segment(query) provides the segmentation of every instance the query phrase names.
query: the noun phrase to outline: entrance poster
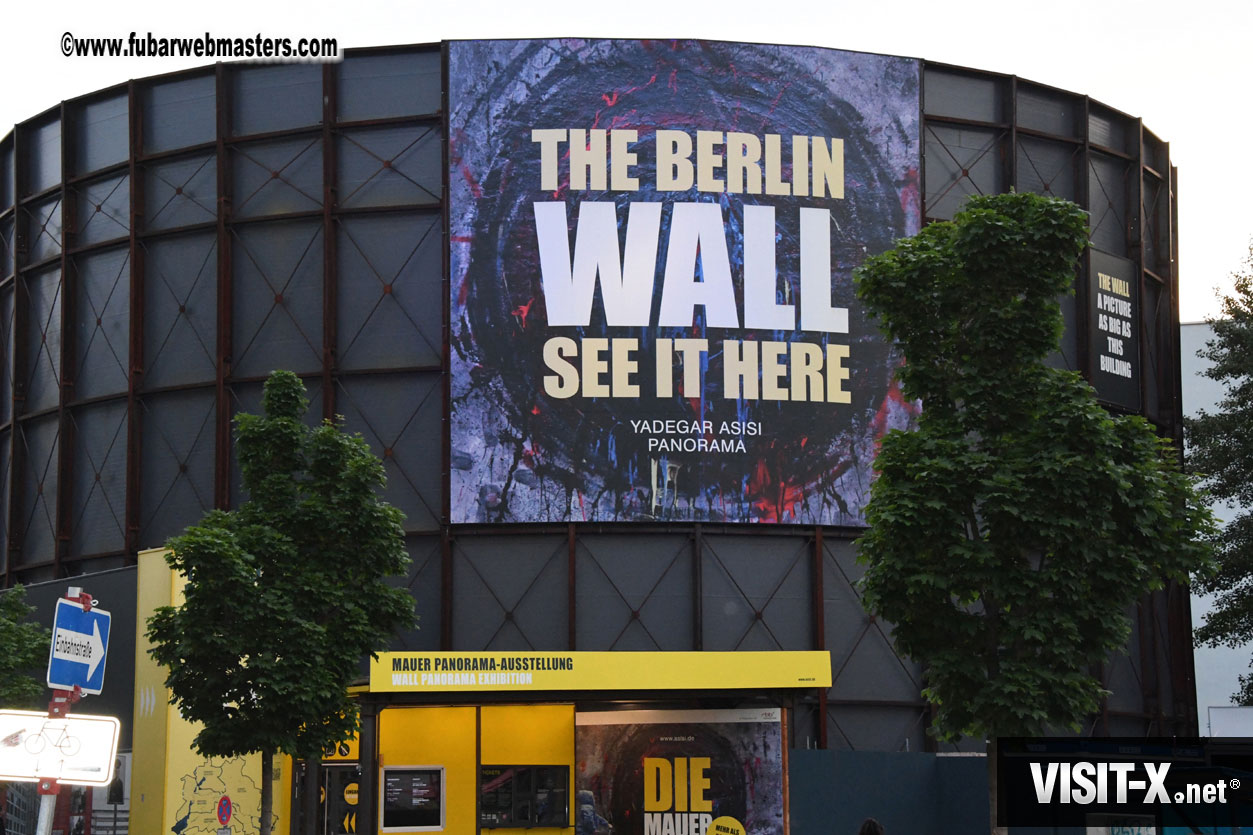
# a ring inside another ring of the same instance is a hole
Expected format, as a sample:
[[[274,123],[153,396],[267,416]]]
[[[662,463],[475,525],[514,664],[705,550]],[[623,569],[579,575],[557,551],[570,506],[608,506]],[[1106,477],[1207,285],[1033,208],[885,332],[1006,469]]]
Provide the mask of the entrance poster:
[[[877,440],[890,428],[908,428],[916,412],[892,383],[896,357],[853,295],[852,272],[866,257],[919,230],[919,63],[911,59],[815,48],[691,41],[566,39],[450,42],[448,52],[451,521],[458,522],[669,521],[862,525]]]
[[[781,835],[784,831],[784,773],[782,716],[779,709],[695,710],[585,712],[576,714],[576,835],[725,835]]]

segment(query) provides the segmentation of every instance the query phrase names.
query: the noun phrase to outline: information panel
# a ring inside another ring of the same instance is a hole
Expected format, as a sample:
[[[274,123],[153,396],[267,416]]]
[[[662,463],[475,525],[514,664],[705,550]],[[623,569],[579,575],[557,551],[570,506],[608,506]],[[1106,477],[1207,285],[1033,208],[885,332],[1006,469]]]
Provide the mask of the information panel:
[[[453,523],[664,520],[861,525],[877,439],[889,429],[909,426],[916,412],[891,381],[897,359],[854,297],[851,273],[866,257],[919,230],[919,63],[912,59],[812,48],[708,42],[567,39],[449,43],[452,519]]]
[[[480,826],[487,828],[567,827],[569,820],[569,806],[568,802],[570,769],[565,765],[521,766],[496,766],[480,767]]]
[[[398,832],[442,829],[444,816],[443,767],[387,767],[383,769],[381,814],[383,831]]]

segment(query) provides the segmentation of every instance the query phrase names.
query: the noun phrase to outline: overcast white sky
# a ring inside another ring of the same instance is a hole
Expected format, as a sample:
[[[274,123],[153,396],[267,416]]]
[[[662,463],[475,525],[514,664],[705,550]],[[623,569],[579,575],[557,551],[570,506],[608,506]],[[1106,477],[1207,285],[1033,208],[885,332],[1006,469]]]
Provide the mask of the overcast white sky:
[[[67,30],[77,37],[124,37],[132,31],[164,36],[246,37],[257,33],[277,37],[332,36],[346,47],[438,41],[442,39],[568,36],[703,38],[822,46],[918,57],[1015,75],[1090,96],[1135,117],[1170,144],[1172,162],[1179,168],[1181,319],[1193,322],[1218,313],[1215,288],[1230,292],[1230,273],[1241,266],[1253,235],[1253,202],[1247,194],[1249,148],[1253,145],[1253,4],[1245,0],[1059,0],[1040,2],[909,0],[686,3],[682,0],[632,0],[623,3],[477,0],[355,0],[288,2],[225,0],[42,3],[37,0],[10,7],[0,39],[0,133],[63,100],[127,80],[204,64],[205,60],[62,57],[59,40]]]

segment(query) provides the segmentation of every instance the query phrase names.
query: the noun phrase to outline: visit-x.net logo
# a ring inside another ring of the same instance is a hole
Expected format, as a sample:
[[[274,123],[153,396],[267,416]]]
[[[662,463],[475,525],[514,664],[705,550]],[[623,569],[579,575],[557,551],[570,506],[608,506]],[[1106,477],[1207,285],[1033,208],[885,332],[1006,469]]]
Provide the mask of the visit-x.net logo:
[[[998,826],[1085,826],[1110,816],[1147,817],[1161,826],[1253,826],[1253,783],[1253,739],[1072,738],[998,739],[997,779]]]
[[[1043,803],[1108,804],[1153,803],[1228,803],[1227,790],[1237,791],[1241,785],[1238,777],[1202,783],[1188,782],[1185,788],[1171,792],[1166,783],[1171,763],[1095,762],[1031,762],[1029,764],[1037,801]]]

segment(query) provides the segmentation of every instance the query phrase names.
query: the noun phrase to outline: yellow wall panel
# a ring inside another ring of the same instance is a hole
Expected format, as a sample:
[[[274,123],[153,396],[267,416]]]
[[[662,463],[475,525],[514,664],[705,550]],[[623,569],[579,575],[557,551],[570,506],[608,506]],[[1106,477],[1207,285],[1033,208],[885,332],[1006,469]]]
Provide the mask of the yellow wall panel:
[[[170,604],[175,599],[174,576],[164,561],[164,548],[142,552],[139,556],[137,571],[137,620],[135,646],[135,700],[132,723],[133,748],[140,755],[133,757],[130,832],[164,832],[165,773],[167,744],[170,723],[179,717],[168,709],[164,669],[147,655],[146,622],[157,607]]]
[[[529,705],[483,706],[481,717],[481,761],[485,764],[522,765],[573,764],[574,750],[574,705]]]
[[[405,766],[442,766],[444,770],[444,832],[454,835],[473,835],[477,832],[476,811],[477,806],[476,711],[475,707],[420,707],[416,708],[388,708],[379,713],[379,765],[378,784],[381,789],[384,785],[382,768]],[[382,823],[382,803],[380,798],[380,830]]]
[[[155,833],[174,831],[216,831],[221,826],[217,813],[219,801],[228,796],[232,807],[230,822],[233,830],[256,831],[259,823],[261,757],[205,758],[194,753],[191,745],[199,726],[184,720],[169,703],[169,692],[165,686],[165,670],[148,655],[147,620],[159,606],[180,604],[183,580],[166,565],[164,548],[140,552],[138,566],[135,698],[133,718],[133,746],[138,755],[133,758],[130,832]],[[285,832],[290,820],[291,760],[279,755],[274,762],[273,805],[277,823],[274,832]]]

